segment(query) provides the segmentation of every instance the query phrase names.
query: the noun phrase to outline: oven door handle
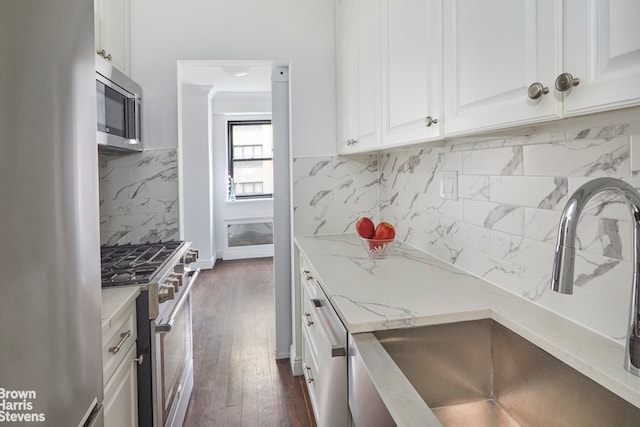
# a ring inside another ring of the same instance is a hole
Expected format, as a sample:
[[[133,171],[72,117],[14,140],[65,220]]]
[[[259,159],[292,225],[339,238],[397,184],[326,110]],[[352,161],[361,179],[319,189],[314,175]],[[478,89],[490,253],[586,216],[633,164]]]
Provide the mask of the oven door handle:
[[[180,297],[171,312],[167,321],[158,325],[157,324],[155,329],[157,333],[165,333],[170,332],[175,321],[175,318],[182,306],[186,301],[197,278],[200,273],[200,269],[199,268],[195,271],[190,272],[190,279],[188,283],[180,294]]]

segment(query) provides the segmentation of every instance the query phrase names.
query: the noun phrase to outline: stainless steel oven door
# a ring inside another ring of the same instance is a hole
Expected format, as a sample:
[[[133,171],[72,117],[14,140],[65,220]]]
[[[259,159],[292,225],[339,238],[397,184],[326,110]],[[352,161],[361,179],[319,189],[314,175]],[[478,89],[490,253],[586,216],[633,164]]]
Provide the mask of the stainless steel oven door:
[[[175,426],[180,427],[184,418],[193,383],[192,324],[192,312],[191,289],[199,273],[199,269],[189,275],[188,282],[181,286],[173,301],[164,304],[158,317],[155,322],[156,336],[156,386],[157,406],[159,425],[163,427]]]

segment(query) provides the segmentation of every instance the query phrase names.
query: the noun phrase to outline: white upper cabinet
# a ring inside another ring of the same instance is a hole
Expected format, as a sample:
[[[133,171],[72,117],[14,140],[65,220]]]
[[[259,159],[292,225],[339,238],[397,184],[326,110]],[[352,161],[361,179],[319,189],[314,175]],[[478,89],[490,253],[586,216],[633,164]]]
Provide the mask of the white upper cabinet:
[[[356,50],[357,48],[356,75],[357,94],[356,101],[357,133],[357,144],[359,148],[374,148],[380,145],[381,139],[381,0],[357,0],[356,24],[357,28]]]
[[[356,0],[337,0],[336,5],[337,13],[336,20],[337,84],[337,127],[338,149],[340,153],[346,152],[352,147],[355,136],[355,61],[355,12]]]
[[[375,150],[381,148],[441,138],[441,122],[438,118],[441,114],[441,0],[337,0],[337,67],[338,153],[343,154]]]
[[[129,75],[130,39],[130,5],[129,0],[94,0],[95,28],[95,38],[96,52],[105,59],[109,61],[122,72]]]
[[[640,104],[640,0],[338,0],[338,150],[340,154],[373,150],[531,124]]]
[[[383,0],[383,145],[391,146],[440,138],[442,126],[441,107],[441,69],[442,65],[441,30],[442,13],[440,0]]]
[[[579,84],[566,93],[564,100],[565,116],[575,115],[639,104],[640,98],[640,2],[636,0],[601,0],[597,1],[565,0],[563,7],[563,21],[565,33],[563,71],[580,80]]]
[[[338,95],[338,152],[344,154],[374,150],[381,146],[381,86],[381,61],[380,57],[381,35],[381,0],[337,0],[337,61],[338,73],[337,77]]]
[[[444,2],[444,129],[446,136],[480,130],[488,130],[513,125],[530,123],[560,117],[561,107],[554,98],[553,85],[556,75],[555,66],[556,54],[560,30],[554,26],[554,2],[549,0],[525,0],[521,1],[505,0],[453,0]],[[531,85],[532,98],[528,96]]]

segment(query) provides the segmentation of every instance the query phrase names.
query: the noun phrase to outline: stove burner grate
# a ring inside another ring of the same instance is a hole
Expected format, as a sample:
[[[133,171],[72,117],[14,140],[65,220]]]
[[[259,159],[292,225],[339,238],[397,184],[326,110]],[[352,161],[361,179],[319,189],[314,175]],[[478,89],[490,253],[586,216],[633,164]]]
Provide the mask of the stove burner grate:
[[[152,277],[165,263],[183,243],[179,241],[170,241],[154,243],[117,245],[101,247],[101,274],[103,287],[148,283]]]

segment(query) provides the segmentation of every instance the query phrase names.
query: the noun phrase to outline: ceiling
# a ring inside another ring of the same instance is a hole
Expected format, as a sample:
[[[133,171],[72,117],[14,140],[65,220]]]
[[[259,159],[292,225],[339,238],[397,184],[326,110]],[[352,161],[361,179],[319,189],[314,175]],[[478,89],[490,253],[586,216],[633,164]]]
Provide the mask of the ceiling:
[[[181,72],[181,81],[183,85],[203,88],[207,87],[214,88],[216,92],[271,92],[271,66],[261,65],[260,66],[250,65],[240,62],[231,62],[227,65],[216,64],[212,65],[206,62],[192,61],[185,61],[180,68]]]

